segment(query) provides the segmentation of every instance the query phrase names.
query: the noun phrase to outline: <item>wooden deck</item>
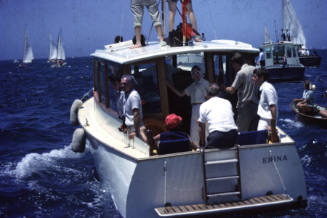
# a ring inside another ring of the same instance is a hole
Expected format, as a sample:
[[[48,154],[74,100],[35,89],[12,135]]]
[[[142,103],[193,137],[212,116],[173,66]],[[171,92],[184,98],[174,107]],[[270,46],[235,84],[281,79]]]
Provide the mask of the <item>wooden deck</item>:
[[[290,196],[283,194],[276,195],[272,195],[257,197],[243,201],[226,203],[214,204],[199,204],[189,205],[175,206],[167,207],[155,208],[155,210],[160,217],[172,217],[183,216],[198,215],[202,215],[220,213],[229,212],[238,210],[242,210],[259,208],[263,207],[280,205],[292,202],[294,200]]]

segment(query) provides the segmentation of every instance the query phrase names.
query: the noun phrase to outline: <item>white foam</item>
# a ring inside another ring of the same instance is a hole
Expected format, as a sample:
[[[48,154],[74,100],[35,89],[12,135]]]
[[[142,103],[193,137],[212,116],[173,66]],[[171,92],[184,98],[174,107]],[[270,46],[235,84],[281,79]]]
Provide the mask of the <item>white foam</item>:
[[[84,155],[82,154],[77,154],[72,151],[70,147],[71,146],[67,146],[62,149],[56,149],[49,151],[51,152],[39,154],[40,153],[30,153],[26,155],[23,158],[20,162],[18,162],[16,167],[13,171],[13,174],[18,178],[22,178],[27,177],[39,171],[45,170],[51,168],[56,167],[56,163],[58,159],[73,158],[79,158]]]
[[[302,123],[298,121],[292,120],[288,118],[284,119],[280,119],[279,121],[279,124],[281,124],[281,126],[288,129],[297,128],[301,128],[303,127],[303,123]]]

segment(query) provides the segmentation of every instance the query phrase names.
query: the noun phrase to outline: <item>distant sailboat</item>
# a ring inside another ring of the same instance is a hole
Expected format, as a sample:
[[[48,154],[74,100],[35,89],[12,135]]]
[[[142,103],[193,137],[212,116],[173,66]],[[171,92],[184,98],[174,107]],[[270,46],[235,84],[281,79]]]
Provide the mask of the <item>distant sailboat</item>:
[[[55,62],[57,58],[57,47],[53,41],[51,34],[49,36],[49,55],[48,62]]]
[[[24,49],[23,60],[23,64],[32,63],[32,62],[34,58],[32,47],[30,42],[29,41],[28,33],[27,29],[25,29],[24,42]]]
[[[66,65],[65,58],[66,60],[65,54],[65,50],[64,50],[60,34],[59,32],[58,37],[56,51],[56,56],[55,60],[56,64],[52,65],[52,67],[60,67]]]
[[[301,25],[299,21],[296,16],[296,13],[294,9],[290,0],[283,0],[282,4],[283,14],[283,29],[290,32],[289,33],[290,35],[289,40],[295,44],[298,44],[299,50],[299,58],[301,63],[306,66],[320,66],[321,58],[316,52],[312,54],[306,46],[306,39]]]

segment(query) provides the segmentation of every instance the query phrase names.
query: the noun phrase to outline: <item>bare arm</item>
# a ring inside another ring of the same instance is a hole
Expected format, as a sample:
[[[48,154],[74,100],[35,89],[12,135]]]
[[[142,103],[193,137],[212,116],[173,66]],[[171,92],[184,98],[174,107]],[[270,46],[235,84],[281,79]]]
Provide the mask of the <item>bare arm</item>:
[[[172,86],[169,82],[168,80],[166,83],[169,88],[177,95],[180,97],[184,97],[186,95],[184,91],[182,92],[179,91]]]
[[[205,145],[205,123],[198,122],[200,129],[199,128],[200,143],[200,147],[204,147]]]
[[[231,87],[226,87],[225,91],[230,94],[234,94],[236,90],[236,89],[230,86]]]
[[[278,133],[276,127],[276,105],[270,105],[270,110],[272,115],[271,124],[272,138],[272,142],[278,142],[280,141],[278,135]]]

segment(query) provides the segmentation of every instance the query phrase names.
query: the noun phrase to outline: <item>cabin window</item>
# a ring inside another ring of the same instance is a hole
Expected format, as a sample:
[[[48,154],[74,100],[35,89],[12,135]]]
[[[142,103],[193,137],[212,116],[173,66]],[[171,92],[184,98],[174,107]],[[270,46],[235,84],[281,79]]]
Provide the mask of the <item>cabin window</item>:
[[[282,64],[283,62],[284,55],[285,53],[284,46],[282,46],[276,45],[278,46],[274,46],[273,50],[274,64]]]
[[[297,57],[297,52],[295,47],[293,47],[292,49],[293,53],[292,51],[293,54],[292,55],[293,57]]]
[[[149,64],[148,64],[131,65],[131,72],[134,76],[136,80],[137,84],[136,88],[140,95],[142,100],[143,108],[143,112],[144,114],[149,113],[161,113],[160,98],[158,82],[157,71],[157,66],[154,62]]]
[[[107,71],[108,71],[107,75],[108,79],[107,82],[108,80],[108,94],[109,100],[107,101],[108,103],[109,108],[110,108],[115,111],[118,112],[118,106],[119,108],[118,102],[120,94],[120,80],[121,76],[123,73],[123,67],[119,65],[108,64]]]
[[[269,47],[267,48],[265,48],[265,59],[269,59],[272,58],[271,53],[271,48]]]
[[[292,48],[291,47],[287,47],[287,57],[292,57]]]

